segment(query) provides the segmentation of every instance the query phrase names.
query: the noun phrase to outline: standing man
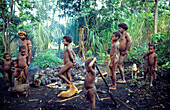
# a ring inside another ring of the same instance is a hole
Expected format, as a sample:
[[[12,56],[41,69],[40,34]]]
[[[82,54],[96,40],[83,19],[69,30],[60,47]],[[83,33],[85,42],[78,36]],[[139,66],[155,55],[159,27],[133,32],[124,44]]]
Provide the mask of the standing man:
[[[120,23],[119,25],[118,23],[119,31],[122,35],[120,38],[120,47],[119,45],[120,55],[118,65],[119,70],[121,75],[121,80],[116,81],[119,83],[126,83],[124,72],[124,61],[128,54],[128,51],[132,43],[130,36],[126,31],[128,28],[128,26],[124,23]]]
[[[30,63],[32,52],[31,53],[32,48],[32,44],[28,37],[28,35],[26,31],[21,30],[21,31],[18,32],[19,37],[20,35],[21,42],[19,44],[19,49],[21,46],[25,46],[26,50],[26,55],[28,55],[28,59],[27,63],[29,67],[30,65]],[[27,77],[26,81],[27,85],[29,83],[28,80],[28,74],[27,72],[26,77]],[[18,53],[18,55],[19,55],[19,54]]]

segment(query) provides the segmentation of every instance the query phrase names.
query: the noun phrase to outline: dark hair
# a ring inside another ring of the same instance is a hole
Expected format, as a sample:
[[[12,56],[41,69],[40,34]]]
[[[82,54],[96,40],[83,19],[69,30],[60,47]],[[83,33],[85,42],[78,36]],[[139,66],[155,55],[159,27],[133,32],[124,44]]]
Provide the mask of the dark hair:
[[[24,45],[19,47],[19,51],[23,50],[21,49],[26,49],[26,47]]]
[[[154,50],[156,47],[154,44],[150,44],[149,47],[153,46]]]
[[[128,26],[124,23],[120,23],[119,25],[118,23],[118,27],[120,27],[126,30],[128,29]]]
[[[10,53],[7,52],[3,54],[3,58],[5,59],[7,54],[8,55],[10,56]]]
[[[85,62],[85,66],[86,66],[90,65],[88,64],[94,59],[92,57],[88,58]],[[96,66],[96,62],[95,62],[92,67],[94,69]]]
[[[120,33],[118,32],[113,32],[114,35],[115,33],[115,37],[119,37],[120,39]]]
[[[72,42],[72,38],[70,36],[66,35],[62,38],[64,39],[68,42],[71,43]]]

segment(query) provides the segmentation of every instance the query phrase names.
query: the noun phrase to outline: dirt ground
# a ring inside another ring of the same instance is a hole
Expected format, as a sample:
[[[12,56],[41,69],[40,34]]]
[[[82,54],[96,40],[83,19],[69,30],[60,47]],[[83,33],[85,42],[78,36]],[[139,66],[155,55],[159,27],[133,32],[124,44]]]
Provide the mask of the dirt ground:
[[[109,99],[109,94],[105,93],[97,92],[98,96],[98,98],[96,95],[96,109],[94,110],[114,110],[112,109],[121,110],[128,110],[133,109],[137,110],[164,109],[170,110],[170,86],[169,75],[167,75],[166,79],[162,79],[165,78],[161,76],[164,72],[161,71],[158,75],[158,79],[153,82],[154,87],[149,87],[149,85],[147,82],[146,84],[142,83],[141,73],[140,72],[137,79],[131,79],[131,71],[127,69],[125,73],[127,82],[126,84],[121,84],[117,83],[117,90],[110,90],[113,94],[115,99],[119,105],[119,108],[116,108],[116,107],[111,99]],[[57,94],[61,92],[61,90],[58,90],[53,88],[49,88],[44,86],[36,87],[30,87],[30,93],[28,97],[26,99],[24,94],[20,94],[20,98],[17,98],[15,94],[11,94],[7,89],[9,88],[3,87],[4,82],[3,78],[0,78],[0,110],[54,110],[85,110],[89,108],[90,107],[90,103],[85,101],[84,93],[84,88],[78,88],[83,90],[80,94],[73,95],[78,97],[75,98],[67,101],[61,102],[55,102],[58,100],[64,100],[60,98],[57,98]],[[103,80],[100,80],[96,85],[97,90],[106,91],[107,91],[107,89]],[[29,70],[29,71],[30,77],[29,75],[30,81],[31,81],[36,70]],[[106,71],[106,66],[100,66],[102,72]],[[111,84],[111,82],[110,78],[106,77],[107,82]],[[166,74],[170,74],[170,70],[166,71],[165,70]],[[117,79],[119,79],[121,74],[117,74]],[[125,67],[129,67],[126,64]]]

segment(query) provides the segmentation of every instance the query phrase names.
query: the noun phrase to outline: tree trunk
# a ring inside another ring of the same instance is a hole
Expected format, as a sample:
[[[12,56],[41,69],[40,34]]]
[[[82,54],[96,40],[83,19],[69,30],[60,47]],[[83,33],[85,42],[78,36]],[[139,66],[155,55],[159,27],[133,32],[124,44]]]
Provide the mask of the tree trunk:
[[[84,42],[84,28],[79,27],[79,50],[78,54],[82,53],[83,59],[84,61],[85,59],[85,55]]]
[[[155,0],[156,7],[155,7],[154,20],[154,34],[157,33],[158,20],[158,4],[159,0]]]
[[[6,44],[5,35],[5,29],[6,31],[5,25],[6,25],[5,21],[5,17],[4,10],[1,8],[2,13],[3,25],[2,37],[5,50],[5,52],[7,52],[6,48],[7,48]],[[2,1],[0,0],[1,2],[2,5]]]

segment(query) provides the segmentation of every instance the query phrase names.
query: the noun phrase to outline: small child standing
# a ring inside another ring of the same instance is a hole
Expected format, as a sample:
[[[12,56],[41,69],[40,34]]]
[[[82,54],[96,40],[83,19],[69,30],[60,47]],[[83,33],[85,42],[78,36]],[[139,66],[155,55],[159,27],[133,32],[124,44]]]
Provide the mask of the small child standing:
[[[148,55],[148,64],[145,70],[144,75],[144,81],[146,81],[146,74],[149,73],[150,77],[150,87],[154,86],[153,85],[152,83],[154,76],[154,72],[158,71],[157,70],[157,54],[154,52],[156,47],[154,44],[150,44],[149,47],[149,51],[145,54],[143,58],[146,58]]]
[[[3,58],[6,60],[2,62],[4,63],[3,64],[5,75],[6,86],[8,86],[12,87],[12,66],[13,62],[11,61],[11,57],[9,53],[4,53]]]
[[[86,71],[88,72],[88,73],[85,79],[84,83],[84,87],[85,87],[87,91],[86,92],[86,100],[89,100],[91,103],[91,110],[94,110],[95,108],[95,94],[96,90],[95,83],[96,72],[95,74],[96,60],[97,62],[96,58],[88,58],[85,62]]]
[[[119,49],[119,40],[118,40],[120,37],[120,33],[118,32],[113,32],[112,38],[112,42],[113,42],[111,46],[110,55],[111,62],[110,63],[109,67],[111,71],[111,75],[110,75],[112,82],[113,83],[108,86],[111,86],[110,89],[116,90],[116,70],[117,64],[119,60],[119,54],[120,56]]]
[[[67,82],[69,84],[73,83],[72,82],[71,73],[71,68],[76,65],[76,56],[74,52],[70,47],[70,43],[72,42],[72,38],[71,37],[66,35],[66,36],[63,37],[63,43],[65,47],[66,45],[66,49],[64,51],[64,67],[59,71],[58,76],[59,77],[63,80]],[[68,79],[64,76],[64,72],[65,73],[68,75]],[[73,59],[73,55],[74,57],[74,62]]]
[[[26,53],[26,47],[25,46],[21,46],[19,47],[19,51],[18,58],[14,61],[18,62],[15,64],[16,69],[15,67],[14,77],[16,78],[15,82],[15,86],[25,83],[28,84],[29,83],[28,78],[28,61],[27,63],[28,59],[28,55]],[[19,82],[19,79],[23,79],[21,80]]]

